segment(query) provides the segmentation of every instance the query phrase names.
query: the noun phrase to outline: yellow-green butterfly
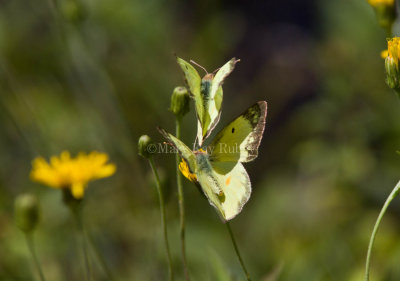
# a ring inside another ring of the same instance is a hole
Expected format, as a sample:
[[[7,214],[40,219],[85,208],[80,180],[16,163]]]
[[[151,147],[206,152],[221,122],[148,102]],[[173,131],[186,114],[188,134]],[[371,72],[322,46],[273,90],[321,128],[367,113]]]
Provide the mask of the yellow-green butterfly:
[[[176,59],[183,72],[192,97],[194,99],[198,122],[197,142],[199,147],[201,147],[204,141],[210,134],[218,122],[220,117],[222,101],[223,97],[222,84],[224,80],[233,70],[236,64],[239,60],[233,58],[220,68],[217,70],[216,74],[206,72],[207,74],[201,79],[197,71],[191,64],[180,58]]]
[[[254,160],[258,154],[258,148],[262,138],[265,125],[265,121],[267,112],[267,103],[264,101],[259,101],[249,108],[241,115],[219,132],[207,147],[204,146],[198,150],[193,151],[189,148],[181,141],[171,134],[160,128],[158,128],[162,135],[177,149],[184,161],[180,166],[182,173],[189,179],[198,183],[212,206],[214,206],[224,221],[233,219],[242,209],[244,205],[249,199],[251,192],[251,185],[249,177],[242,163]]]

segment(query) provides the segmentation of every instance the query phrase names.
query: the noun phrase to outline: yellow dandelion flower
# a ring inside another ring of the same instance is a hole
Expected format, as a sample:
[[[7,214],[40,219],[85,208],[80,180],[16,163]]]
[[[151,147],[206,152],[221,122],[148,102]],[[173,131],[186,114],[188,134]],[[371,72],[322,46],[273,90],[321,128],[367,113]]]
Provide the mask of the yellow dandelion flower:
[[[380,5],[382,5],[393,6],[394,4],[394,0],[368,0],[368,2],[371,6],[376,7]]]
[[[374,9],[377,17],[378,23],[381,27],[385,29],[388,37],[391,37],[392,30],[392,26],[396,18],[395,0],[368,0],[368,2]]]
[[[400,73],[399,69],[400,47],[400,39],[399,37],[395,37],[389,40],[388,41],[388,46],[387,55],[385,59],[386,78],[386,82],[390,88],[395,89],[398,93],[400,90]]]
[[[197,178],[196,174],[190,172],[189,168],[185,160],[182,159],[182,160],[179,165],[179,169],[184,176],[188,179],[193,182],[197,182]]]
[[[181,172],[186,178],[195,183],[197,182],[197,177],[195,173],[191,173],[187,164],[185,160],[183,159],[182,159],[178,167]],[[207,153],[206,151],[200,148],[198,151],[198,152]]]
[[[49,163],[42,157],[38,157],[32,161],[32,169],[30,175],[31,180],[37,182],[44,184],[56,189],[69,188],[74,198],[79,199],[83,198],[85,189],[90,181],[103,178],[108,177],[114,174],[116,170],[116,165],[108,163],[108,154],[92,151],[90,154],[80,153],[75,158],[71,158],[69,151],[64,151],[58,156],[52,156]]]
[[[394,63],[398,66],[399,59],[400,55],[400,37],[395,37],[389,40],[388,41],[387,57],[393,60]]]

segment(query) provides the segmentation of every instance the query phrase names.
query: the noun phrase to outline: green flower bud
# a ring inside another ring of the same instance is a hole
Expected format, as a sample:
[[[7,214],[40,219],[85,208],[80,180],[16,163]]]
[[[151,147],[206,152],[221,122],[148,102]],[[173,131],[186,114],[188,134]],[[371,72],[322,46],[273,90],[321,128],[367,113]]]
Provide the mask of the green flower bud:
[[[15,203],[14,209],[15,215],[15,220],[16,224],[22,231],[27,232],[34,230],[39,220],[39,204],[37,199],[35,195],[29,194],[21,194],[16,198]]]
[[[151,153],[154,152],[152,148],[153,148],[154,145],[151,139],[148,135],[143,135],[139,138],[138,145],[138,151],[139,155],[147,159],[148,159],[151,157]]]
[[[84,6],[82,5],[81,0],[63,0],[61,4],[61,12],[65,19],[70,22],[73,23],[79,23],[83,21],[87,16],[87,12]]]
[[[181,118],[187,113],[190,111],[189,105],[190,99],[188,91],[185,87],[179,86],[175,88],[171,97],[171,101],[170,110],[171,111],[175,114],[177,118]]]

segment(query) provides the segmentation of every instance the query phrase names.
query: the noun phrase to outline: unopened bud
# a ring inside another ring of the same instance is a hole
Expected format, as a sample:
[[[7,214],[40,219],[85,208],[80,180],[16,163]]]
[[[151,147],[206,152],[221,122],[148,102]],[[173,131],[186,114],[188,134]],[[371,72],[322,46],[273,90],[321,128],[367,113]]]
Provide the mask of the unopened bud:
[[[16,224],[22,231],[27,232],[34,230],[39,220],[39,204],[37,199],[35,195],[29,194],[21,194],[16,198],[15,203],[15,220]]]
[[[151,157],[152,147],[153,144],[151,138],[147,135],[143,135],[139,138],[138,145],[138,151],[139,155],[147,159]]]
[[[175,114],[177,118],[182,118],[185,114],[189,112],[190,108],[189,107],[190,99],[188,91],[185,87],[181,86],[179,86],[175,88],[171,97],[171,101],[170,110],[171,111]]]

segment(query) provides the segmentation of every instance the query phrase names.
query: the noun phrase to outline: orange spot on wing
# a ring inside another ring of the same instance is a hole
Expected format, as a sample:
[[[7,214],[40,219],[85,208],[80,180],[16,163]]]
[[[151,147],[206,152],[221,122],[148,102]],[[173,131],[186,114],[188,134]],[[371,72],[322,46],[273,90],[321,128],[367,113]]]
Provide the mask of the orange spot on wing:
[[[226,180],[225,184],[228,186],[230,184],[232,176],[229,176]]]

